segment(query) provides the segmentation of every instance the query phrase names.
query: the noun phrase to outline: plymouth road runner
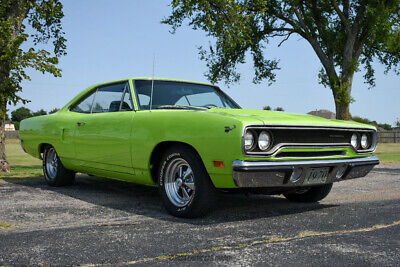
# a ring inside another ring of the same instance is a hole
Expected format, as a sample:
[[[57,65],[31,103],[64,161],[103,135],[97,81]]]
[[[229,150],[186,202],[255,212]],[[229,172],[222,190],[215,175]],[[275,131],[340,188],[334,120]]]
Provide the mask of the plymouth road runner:
[[[117,179],[152,186],[158,186],[161,198],[167,211],[178,217],[195,217],[203,215],[211,208],[216,191],[246,191],[268,194],[283,194],[289,201],[315,202],[324,199],[333,187],[331,183],[366,176],[379,160],[373,153],[377,145],[377,132],[373,126],[348,121],[330,120],[309,115],[299,115],[268,111],[243,109],[216,86],[210,84],[168,79],[134,78],[98,84],[82,92],[55,114],[26,119],[21,122],[20,139],[23,149],[31,155],[42,159],[45,180],[51,187],[73,184],[76,172]]]

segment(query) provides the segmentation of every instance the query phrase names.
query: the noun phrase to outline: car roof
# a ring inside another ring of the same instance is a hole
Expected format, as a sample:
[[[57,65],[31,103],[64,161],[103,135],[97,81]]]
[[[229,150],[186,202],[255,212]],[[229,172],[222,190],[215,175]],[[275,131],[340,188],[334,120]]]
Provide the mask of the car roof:
[[[196,84],[207,85],[217,87],[219,87],[210,83],[200,82],[187,80],[170,78],[158,77],[135,77],[131,78],[120,79],[104,82],[103,82],[92,85],[77,95],[65,105],[62,109],[62,110],[66,109],[82,97],[95,88],[98,87],[109,84],[122,82],[130,80],[150,80],[161,81],[182,82]]]
[[[92,87],[96,87],[112,83],[116,83],[125,81],[130,80],[149,80],[162,81],[181,82],[206,85],[213,86],[217,86],[210,83],[194,81],[188,80],[171,78],[159,77],[134,77],[132,78],[128,78],[115,80],[104,82],[98,83],[94,85],[90,86]]]

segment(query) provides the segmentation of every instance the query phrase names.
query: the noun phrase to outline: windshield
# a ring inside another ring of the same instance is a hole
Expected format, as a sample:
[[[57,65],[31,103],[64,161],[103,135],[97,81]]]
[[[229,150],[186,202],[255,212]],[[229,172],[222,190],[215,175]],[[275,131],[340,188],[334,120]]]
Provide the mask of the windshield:
[[[166,81],[154,80],[153,98],[150,102],[152,82],[151,80],[135,80],[135,89],[139,103],[138,103],[141,110],[149,110],[152,101],[152,109],[189,108],[233,108],[231,109],[240,108],[236,103],[220,90],[216,87],[208,85],[171,81]]]

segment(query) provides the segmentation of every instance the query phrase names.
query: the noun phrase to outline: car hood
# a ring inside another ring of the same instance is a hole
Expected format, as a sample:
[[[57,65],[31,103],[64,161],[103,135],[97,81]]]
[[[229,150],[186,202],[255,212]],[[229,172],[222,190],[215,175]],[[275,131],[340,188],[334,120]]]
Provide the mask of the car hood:
[[[362,127],[374,129],[376,128],[372,126],[365,124],[358,123],[353,121],[347,121],[327,119],[311,115],[296,114],[280,112],[268,111],[262,110],[240,109],[230,109],[214,108],[207,111],[210,112],[218,113],[223,116],[230,116],[242,121],[246,124],[253,124],[276,125],[299,125],[322,126],[351,127]]]

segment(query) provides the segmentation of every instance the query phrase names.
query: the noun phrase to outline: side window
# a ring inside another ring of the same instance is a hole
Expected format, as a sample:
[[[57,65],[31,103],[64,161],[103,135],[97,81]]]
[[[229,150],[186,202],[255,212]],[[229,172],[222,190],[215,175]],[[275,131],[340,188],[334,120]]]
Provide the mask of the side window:
[[[128,87],[126,82],[121,84],[117,84],[109,85],[102,87],[98,88],[93,104],[92,113],[115,112],[122,110],[126,111],[128,110],[132,110]]]
[[[130,91],[127,84],[127,89],[125,91],[120,111],[129,111],[133,110],[133,109],[132,105],[133,101],[131,97]]]
[[[71,111],[81,113],[91,113],[91,110],[95,93],[96,93],[96,90],[93,90],[90,95],[85,98],[83,98],[80,102],[71,108]]]
[[[140,105],[140,108],[145,110],[149,109],[150,101],[150,96],[143,94],[139,94],[138,92],[138,97]]]

